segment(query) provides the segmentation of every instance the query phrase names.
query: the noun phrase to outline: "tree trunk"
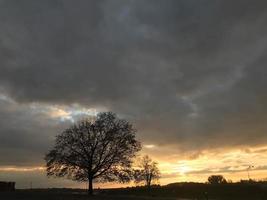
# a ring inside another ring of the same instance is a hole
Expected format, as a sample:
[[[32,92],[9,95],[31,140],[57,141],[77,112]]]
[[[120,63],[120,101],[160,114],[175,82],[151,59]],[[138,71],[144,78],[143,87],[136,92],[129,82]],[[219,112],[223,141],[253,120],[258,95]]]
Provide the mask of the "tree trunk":
[[[94,179],[90,178],[88,180],[88,195],[93,195],[93,180]]]
[[[147,187],[150,191],[151,185],[151,183],[149,182],[148,182]]]

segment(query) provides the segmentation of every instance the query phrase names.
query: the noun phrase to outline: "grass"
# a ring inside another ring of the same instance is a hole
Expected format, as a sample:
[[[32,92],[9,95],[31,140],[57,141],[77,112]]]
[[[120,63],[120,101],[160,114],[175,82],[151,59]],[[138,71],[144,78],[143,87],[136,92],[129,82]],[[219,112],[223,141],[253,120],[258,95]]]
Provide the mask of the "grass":
[[[181,199],[194,200],[260,200],[267,200],[267,184],[231,184],[215,185],[192,183],[174,184],[166,186],[157,186],[153,187],[149,190],[144,187],[123,188],[117,189],[96,190],[94,197],[88,197],[85,190],[69,189],[44,189],[22,190],[17,190],[16,192],[4,193],[0,193],[0,199],[3,200],[89,200],[87,199],[94,200],[177,200]]]
[[[74,190],[62,190],[45,189],[43,190],[18,190],[15,192],[0,192],[0,199],[3,200],[149,200],[153,199],[158,200],[173,200],[176,198],[167,198],[161,197],[163,198],[144,196],[127,195],[109,194],[97,194],[91,197],[88,196],[84,191],[80,192],[78,192]]]

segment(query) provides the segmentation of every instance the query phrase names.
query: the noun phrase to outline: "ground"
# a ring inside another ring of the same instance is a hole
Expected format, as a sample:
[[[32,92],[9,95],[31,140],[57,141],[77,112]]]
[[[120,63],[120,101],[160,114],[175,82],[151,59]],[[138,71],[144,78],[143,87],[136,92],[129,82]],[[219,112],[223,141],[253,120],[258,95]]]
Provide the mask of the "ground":
[[[267,183],[250,183],[222,184],[216,185],[192,183],[186,183],[178,184],[172,184],[168,186],[156,186],[149,189],[145,187],[122,188],[118,189],[95,190],[95,195],[90,197],[87,195],[85,190],[73,189],[43,189],[21,190],[17,190],[14,192],[0,192],[0,200],[267,200]]]
[[[176,198],[170,198],[147,196],[122,195],[97,194],[91,197],[90,198],[87,194],[75,193],[76,192],[71,193],[67,192],[67,193],[62,192],[57,192],[46,190],[42,190],[44,191],[18,191],[10,193],[11,192],[0,193],[0,199],[3,200],[179,200]]]

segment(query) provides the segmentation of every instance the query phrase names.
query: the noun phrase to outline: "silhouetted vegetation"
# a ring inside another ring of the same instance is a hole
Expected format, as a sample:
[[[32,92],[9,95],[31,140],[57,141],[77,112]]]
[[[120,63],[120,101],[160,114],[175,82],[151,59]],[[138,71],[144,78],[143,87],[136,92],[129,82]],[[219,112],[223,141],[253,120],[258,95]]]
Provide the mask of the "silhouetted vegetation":
[[[221,175],[213,175],[209,177],[208,178],[208,183],[213,184],[223,184],[227,183],[226,179]]]
[[[94,200],[145,200],[153,199],[162,200],[176,200],[180,199],[200,200],[267,200],[267,181],[260,181],[246,182],[242,181],[237,183],[216,184],[202,183],[192,183],[188,182],[182,183],[174,183],[164,186],[152,185],[150,190],[148,191],[146,186],[140,187],[133,187],[114,189],[98,189],[95,196],[88,198]],[[42,200],[83,200],[87,199],[86,190],[78,189],[34,189],[32,190],[21,190],[11,193],[1,193],[0,199],[9,200],[37,200],[35,199]]]
[[[267,200],[267,182],[242,183],[241,182],[237,183],[216,184],[200,183],[193,183],[187,182],[185,183],[174,183],[164,186],[152,186],[149,192],[147,191],[146,187],[138,187],[119,189],[109,190],[105,190],[106,194],[115,195],[145,196],[156,197],[163,197],[166,199],[172,198],[175,199],[180,198],[196,200],[249,200]]]
[[[160,172],[157,166],[157,163],[153,161],[152,160],[149,156],[145,155],[147,156],[142,157],[138,165],[139,169],[134,170],[134,179],[136,183],[144,183],[149,189],[153,181],[157,181],[160,177]]]
[[[96,119],[92,121],[88,120],[83,120],[64,131],[56,137],[56,143],[53,149],[47,154],[45,158],[47,165],[47,176],[64,177],[77,181],[88,181],[89,185],[88,191],[89,195],[93,193],[93,181],[110,182],[115,181],[126,182],[131,180],[132,164],[132,160],[140,149],[140,144],[136,139],[135,135],[136,131],[130,123],[125,120],[120,119],[113,113],[107,112],[97,114]]]

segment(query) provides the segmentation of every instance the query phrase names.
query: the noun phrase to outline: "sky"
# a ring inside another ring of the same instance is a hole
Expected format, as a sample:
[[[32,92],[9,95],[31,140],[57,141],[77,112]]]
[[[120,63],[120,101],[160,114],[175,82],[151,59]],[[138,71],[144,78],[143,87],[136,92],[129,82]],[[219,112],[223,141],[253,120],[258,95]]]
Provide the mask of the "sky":
[[[267,1],[237,0],[233,1],[215,0],[142,0],[92,0],[86,1],[54,0],[38,1],[0,0],[0,175],[0,180],[17,181],[17,188],[29,188],[32,181],[33,187],[86,187],[82,184],[62,179],[48,179],[45,174],[44,156],[53,145],[55,136],[82,117],[93,116],[98,112],[112,111],[131,122],[138,129],[137,136],[144,146],[141,154],[147,154],[159,163],[159,167],[162,173],[161,184],[182,181],[194,181],[205,182],[210,174],[221,174],[234,181],[251,178],[258,179],[267,178],[267,67]],[[100,187],[112,187],[107,184]],[[250,171],[246,170],[253,165]]]

